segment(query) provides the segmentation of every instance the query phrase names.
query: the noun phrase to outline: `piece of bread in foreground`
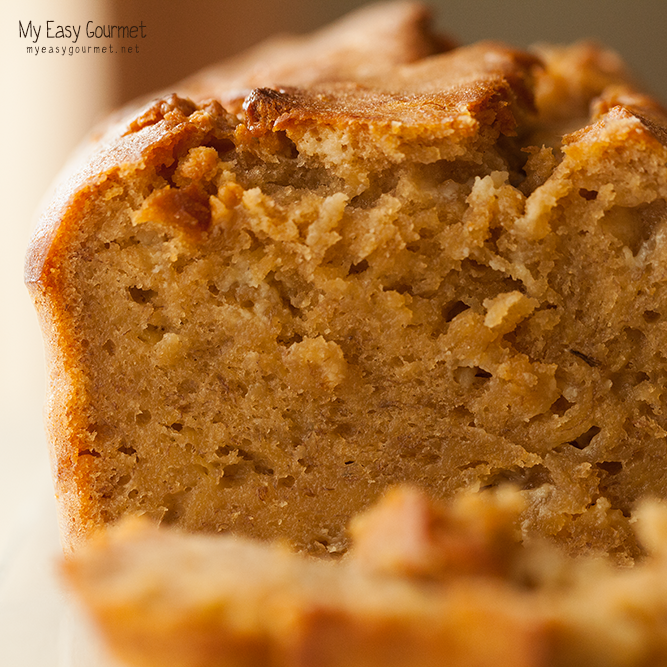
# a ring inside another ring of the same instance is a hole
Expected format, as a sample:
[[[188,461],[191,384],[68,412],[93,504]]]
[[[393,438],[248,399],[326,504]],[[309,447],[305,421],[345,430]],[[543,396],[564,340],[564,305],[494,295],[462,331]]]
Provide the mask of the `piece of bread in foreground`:
[[[531,617],[526,596],[492,579],[451,581],[445,589],[439,581],[398,576],[381,560],[378,572],[366,556],[361,567],[353,560],[327,561],[290,553],[286,548],[229,536],[191,535],[129,522],[79,550],[65,562],[66,577],[99,624],[112,649],[130,665],[184,667],[226,665],[349,667],[364,666],[428,667],[445,664],[458,667],[490,664],[523,667],[533,666],[545,650],[545,623]],[[440,518],[421,497],[408,490],[397,493],[385,511],[396,513],[399,523],[403,505],[408,514],[421,513],[426,522]],[[457,525],[452,538],[473,552],[480,551],[475,539]],[[413,548],[438,550],[437,540],[430,532],[414,536]],[[367,524],[379,523],[371,515]],[[377,540],[371,529],[370,542]],[[421,566],[428,568],[428,557]]]
[[[463,488],[482,489],[512,481],[527,500],[521,523],[524,534],[553,538],[572,553],[607,552],[627,563],[641,552],[631,527],[634,504],[644,496],[667,497],[664,449],[667,427],[663,391],[667,362],[667,234],[667,121],[657,103],[633,90],[617,57],[589,45],[525,52],[488,42],[432,55],[435,41],[411,18],[411,44],[422,33],[424,50],[407,49],[400,60],[355,70],[348,50],[337,70],[335,53],[321,78],[281,64],[290,87],[263,83],[227,110],[199,87],[195,102],[176,95],[159,100],[112,131],[58,193],[31,245],[25,275],[42,321],[50,367],[48,421],[64,541],[69,548],[99,526],[134,513],[193,531],[229,531],[265,539],[281,538],[310,553],[335,554],[347,550],[347,521],[396,482],[409,481],[444,499]],[[257,80],[256,62],[240,79]],[[360,44],[369,21],[355,25]]]
[[[433,504],[413,488],[395,489],[376,507],[355,522],[357,545],[344,560],[328,561],[291,553],[283,547],[230,536],[193,535],[130,521],[93,540],[66,561],[64,572],[77,597],[91,613],[111,650],[130,665],[145,667],[211,667],[215,665],[277,667],[426,667],[446,664],[451,667],[648,667],[667,661],[667,550],[667,515],[664,506],[645,507],[640,524],[651,537],[652,555],[633,569],[618,569],[602,561],[565,558],[557,548],[543,544],[521,545],[517,542],[520,495],[506,488],[497,493],[464,495],[445,508]]]

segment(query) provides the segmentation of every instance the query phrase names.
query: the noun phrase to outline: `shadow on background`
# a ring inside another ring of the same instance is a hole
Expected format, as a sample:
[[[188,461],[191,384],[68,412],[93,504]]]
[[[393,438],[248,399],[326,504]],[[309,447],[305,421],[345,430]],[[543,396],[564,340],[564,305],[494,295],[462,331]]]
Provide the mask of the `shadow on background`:
[[[118,59],[118,102],[124,102],[142,94],[167,87],[199,68],[235,53],[276,32],[305,32],[316,28],[365,3],[357,0],[310,2],[306,0],[246,0],[240,4],[215,0],[195,0],[189,3],[160,0],[111,0],[110,11],[114,23],[136,25],[143,21],[148,27],[148,39],[144,40],[140,59]],[[425,3],[432,7],[437,26],[463,44],[483,39],[501,40],[523,48],[538,41],[569,42],[590,37],[619,51],[629,65],[654,93],[667,101],[667,80],[662,67],[667,58],[667,40],[663,37],[667,23],[667,3],[662,0],[561,0],[557,2],[542,0],[435,0]]]

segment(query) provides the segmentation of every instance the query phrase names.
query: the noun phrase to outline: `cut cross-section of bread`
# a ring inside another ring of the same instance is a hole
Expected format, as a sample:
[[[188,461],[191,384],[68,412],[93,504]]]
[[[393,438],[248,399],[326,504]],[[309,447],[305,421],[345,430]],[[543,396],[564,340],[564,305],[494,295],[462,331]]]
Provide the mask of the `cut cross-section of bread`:
[[[26,277],[42,319],[51,371],[48,419],[64,538],[71,547],[95,528],[134,513],[193,531],[224,531],[289,542],[311,553],[338,554],[347,549],[346,523],[394,483],[409,481],[444,499],[462,488],[483,489],[511,482],[524,494],[523,535],[547,535],[574,553],[607,552],[626,562],[640,552],[630,527],[635,501],[646,495],[665,498],[667,417],[664,410],[667,337],[667,119],[658,104],[633,89],[617,57],[587,44],[525,52],[490,42],[436,53],[437,39],[422,31],[422,50],[409,49],[388,65],[368,59],[366,68],[352,68],[353,38],[336,71],[335,40],[316,37],[306,47],[332,55],[319,77],[286,60],[265,80],[258,80],[255,56],[245,59],[236,79],[256,86],[237,105],[205,77],[116,124],[60,189],[30,247]],[[423,22],[404,12],[393,35],[409,24],[412,44]],[[205,100],[207,90],[228,104]]]

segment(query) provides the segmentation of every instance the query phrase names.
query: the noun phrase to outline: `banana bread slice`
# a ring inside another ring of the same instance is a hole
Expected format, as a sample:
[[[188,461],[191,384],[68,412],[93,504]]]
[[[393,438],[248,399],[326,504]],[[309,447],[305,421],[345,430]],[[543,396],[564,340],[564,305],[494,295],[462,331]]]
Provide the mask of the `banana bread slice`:
[[[492,664],[498,667],[651,667],[667,661],[666,578],[667,515],[664,504],[644,504],[636,524],[650,554],[641,564],[621,569],[601,559],[568,558],[553,543],[520,544],[520,492],[504,488],[492,493],[464,493],[442,506],[414,488],[394,488],[376,506],[353,520],[353,547],[343,560],[330,561],[289,552],[283,547],[228,535],[192,535],[167,526],[159,529],[131,520],[113,528],[76,552],[63,566],[66,580],[95,621],[109,648],[130,665],[146,667],[211,667],[219,665],[255,665],[265,667],[424,667],[428,666],[475,667]]]
[[[130,520],[122,523],[78,550],[63,566],[66,579],[91,614],[111,650],[128,665],[184,667],[242,666],[283,667],[434,667],[444,664],[453,667],[470,667],[491,664],[501,667],[538,667],[549,653],[550,623],[536,610],[535,595],[481,569],[446,578],[410,576],[365,558],[331,561],[293,553],[280,546],[227,535],[194,535]],[[513,532],[512,500],[485,498],[469,516],[465,501],[452,508],[436,508],[413,489],[397,489],[357,527],[356,532],[369,554],[383,545],[384,519],[373,515],[392,516],[390,535],[396,526],[415,532],[411,522],[417,515],[434,530],[416,535],[410,546],[434,554],[422,560],[422,568],[438,561],[437,556],[461,550],[493,558],[504,540],[497,537]],[[480,524],[480,515],[485,517],[485,530]]]

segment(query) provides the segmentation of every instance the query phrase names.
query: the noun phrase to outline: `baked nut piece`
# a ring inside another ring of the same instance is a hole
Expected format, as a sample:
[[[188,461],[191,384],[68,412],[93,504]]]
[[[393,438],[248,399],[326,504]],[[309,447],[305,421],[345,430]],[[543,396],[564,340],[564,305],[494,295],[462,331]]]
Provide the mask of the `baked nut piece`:
[[[117,526],[76,552],[64,565],[65,577],[91,614],[111,650],[130,665],[146,667],[211,667],[215,665],[256,665],[264,667],[422,667],[446,664],[452,667],[653,667],[667,662],[667,511],[656,504],[644,506],[637,521],[650,555],[634,568],[618,568],[598,559],[564,557],[555,544],[519,544],[520,492],[502,489],[495,493],[466,493],[441,507],[413,488],[397,488],[355,522],[353,547],[343,560],[331,561],[291,553],[282,547],[227,535],[195,535],[133,522]]]
[[[347,522],[396,482],[411,482],[443,500],[461,489],[481,490],[512,482],[526,500],[521,523],[524,538],[547,536],[574,554],[603,552],[628,563],[642,552],[630,526],[638,498],[666,496],[664,382],[667,369],[667,234],[667,119],[658,104],[634,89],[616,56],[588,44],[524,52],[489,42],[433,54],[439,42],[424,30],[422,10],[402,8],[395,30],[382,24],[379,36],[409,34],[411,47],[387,65],[359,53],[367,67],[353,67],[355,38],[313,37],[306,49],[331,55],[319,77],[311,59],[299,80],[300,49],[291,65],[284,50],[280,67],[237,103],[203,100],[215,87],[210,73],[115,126],[59,191],[29,249],[26,278],[42,320],[50,368],[49,428],[64,541],[70,548],[96,528],[135,513],[191,531],[229,531],[258,538],[285,539],[310,554],[340,554],[348,548]],[[227,65],[220,70],[237,90],[260,81],[251,56],[234,76]],[[368,17],[346,22],[346,35],[368,28]]]

